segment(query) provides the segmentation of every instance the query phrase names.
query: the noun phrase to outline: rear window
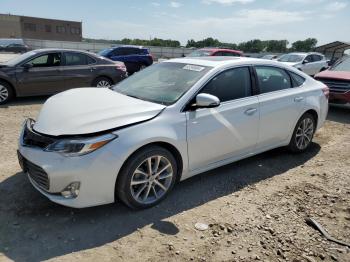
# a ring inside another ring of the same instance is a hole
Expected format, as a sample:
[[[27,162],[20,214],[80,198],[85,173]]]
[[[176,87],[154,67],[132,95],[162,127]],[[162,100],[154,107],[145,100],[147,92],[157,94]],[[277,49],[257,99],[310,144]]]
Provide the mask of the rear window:
[[[108,55],[111,50],[112,52],[112,49],[105,49],[101,51],[98,53],[98,54],[102,56],[104,56]]]
[[[301,76],[295,73],[289,71],[290,76],[291,76],[293,87],[298,87],[302,85],[303,85],[304,81],[305,83],[305,78],[304,78]]]

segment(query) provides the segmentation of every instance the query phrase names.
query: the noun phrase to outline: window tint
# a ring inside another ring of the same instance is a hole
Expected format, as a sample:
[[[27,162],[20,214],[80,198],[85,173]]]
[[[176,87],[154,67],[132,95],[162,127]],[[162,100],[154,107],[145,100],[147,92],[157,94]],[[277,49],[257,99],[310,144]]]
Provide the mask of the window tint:
[[[307,60],[309,62],[314,62],[313,57],[313,55],[310,55],[306,56],[304,60]]]
[[[96,63],[96,60],[93,58],[89,56],[85,56],[87,57],[87,62],[89,65],[92,64]]]
[[[212,79],[201,91],[201,93],[207,93],[215,96],[219,98],[221,102],[223,102],[241,98],[251,96],[251,85],[249,68],[246,67],[231,69],[221,73],[217,76]]]
[[[275,67],[261,66],[257,66],[256,69],[260,90],[260,93],[266,93],[280,90],[287,89],[292,87],[290,78],[288,74],[282,69],[277,68]]]
[[[217,52],[216,53],[215,51],[214,56],[223,56],[223,52],[219,51]]]
[[[319,61],[323,60],[322,59],[322,57],[318,55],[312,55],[313,59],[314,62]]]
[[[88,59],[86,55],[79,53],[65,53],[66,64],[67,66],[82,65],[87,65],[88,63]]]
[[[223,52],[223,55],[226,56],[232,56],[236,57],[241,56],[239,54],[232,52]]]
[[[295,73],[289,71],[289,73],[292,79],[293,85],[293,87],[298,87],[302,85],[305,81],[305,79],[301,76]]]
[[[45,67],[60,66],[61,64],[61,54],[59,53],[49,53],[51,54],[46,54],[35,58],[27,62],[26,64],[30,64],[34,67]]]

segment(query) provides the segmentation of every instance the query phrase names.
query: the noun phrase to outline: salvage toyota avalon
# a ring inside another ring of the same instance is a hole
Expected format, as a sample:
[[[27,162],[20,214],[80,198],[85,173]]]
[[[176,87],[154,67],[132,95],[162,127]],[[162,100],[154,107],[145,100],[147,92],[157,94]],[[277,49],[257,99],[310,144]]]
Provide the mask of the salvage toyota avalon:
[[[71,89],[49,98],[43,106],[36,120],[26,119],[20,137],[18,154],[20,164],[33,186],[52,201],[67,206],[79,208],[111,203],[119,199],[131,208],[147,208],[159,203],[167,196],[175,183],[200,173],[276,147],[287,146],[292,152],[303,152],[309,148],[315,132],[324,123],[328,108],[328,87],[296,69],[273,61],[245,58],[205,57],[174,59],[151,66],[116,85],[113,89],[89,88]]]

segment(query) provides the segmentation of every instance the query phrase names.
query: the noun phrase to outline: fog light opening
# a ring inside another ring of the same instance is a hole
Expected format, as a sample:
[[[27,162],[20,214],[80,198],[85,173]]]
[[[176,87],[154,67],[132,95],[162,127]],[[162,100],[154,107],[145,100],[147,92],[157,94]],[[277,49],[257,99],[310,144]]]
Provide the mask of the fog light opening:
[[[79,195],[80,183],[81,182],[71,182],[61,193],[61,195],[65,198],[69,199],[71,198],[75,198]]]

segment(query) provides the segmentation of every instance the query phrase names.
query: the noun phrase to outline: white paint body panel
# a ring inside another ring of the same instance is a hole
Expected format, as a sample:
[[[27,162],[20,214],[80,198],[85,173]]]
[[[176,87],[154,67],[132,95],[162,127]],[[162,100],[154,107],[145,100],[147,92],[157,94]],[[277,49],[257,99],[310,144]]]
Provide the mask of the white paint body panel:
[[[24,157],[45,170],[50,178],[50,188],[48,192],[37,189],[54,202],[64,205],[78,208],[92,206],[114,202],[115,185],[118,174],[123,164],[131,154],[141,147],[154,142],[168,143],[174,147],[181,156],[182,168],[181,180],[216,167],[277,147],[287,145],[290,140],[297,121],[308,110],[314,110],[318,115],[317,128],[321,127],[327,115],[328,102],[322,91],[324,85],[293,68],[274,61],[242,58],[221,61],[188,58],[169,60],[164,63],[176,62],[214,67],[173,105],[167,107],[127,97],[105,89],[73,90],[54,96],[45,103],[34,127],[36,131],[53,136],[75,134],[93,133],[126,125],[137,123],[114,131],[119,137],[92,153],[77,157],[65,157],[60,154],[22,145],[22,134],[20,138],[19,151]],[[182,110],[208,80],[225,69],[248,65],[268,65],[282,67],[302,75],[306,80],[303,86],[269,93],[223,103],[219,107],[187,111]],[[81,181],[80,195],[74,199],[66,199],[54,193],[60,192],[73,181]],[[251,114],[246,114],[246,110],[257,109]],[[299,101],[294,100],[299,97],[303,98]]]
[[[79,89],[72,89],[53,96],[48,99],[40,112],[34,127],[37,132],[54,136],[67,135],[77,135],[94,133],[119,127],[138,122],[147,120],[157,115],[165,106],[137,99],[123,95],[106,88],[81,88]]]

